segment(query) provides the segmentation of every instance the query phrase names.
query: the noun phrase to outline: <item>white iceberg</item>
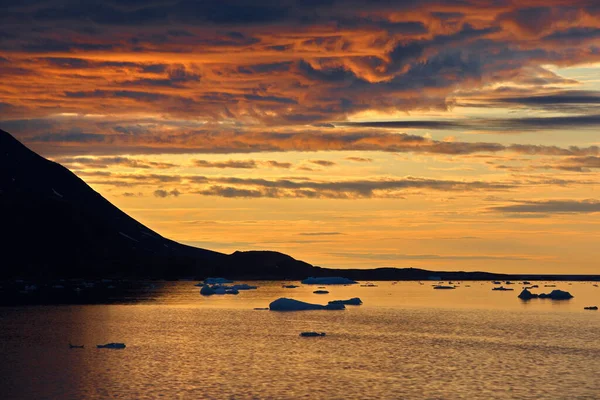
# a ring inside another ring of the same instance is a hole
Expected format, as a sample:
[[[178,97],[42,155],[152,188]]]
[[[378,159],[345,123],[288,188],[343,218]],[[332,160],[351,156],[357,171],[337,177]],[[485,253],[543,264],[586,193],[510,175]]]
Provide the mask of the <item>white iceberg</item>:
[[[344,304],[331,304],[325,305],[313,304],[304,302],[297,300],[286,298],[280,298],[268,304],[271,311],[295,311],[318,310],[344,310],[345,308]]]
[[[256,286],[245,284],[236,284],[232,286],[231,285],[231,289],[236,290],[254,290],[258,288],[258,286]]]
[[[441,285],[437,285],[433,286],[433,289],[455,289],[455,286]]]
[[[568,300],[575,297],[568,292],[560,290],[554,290],[550,293],[533,294],[527,289],[523,289],[523,291],[519,294],[518,298],[524,300],[528,300],[536,298],[556,300]]]
[[[205,296],[216,295],[220,295],[231,294],[236,295],[240,293],[236,288],[232,287],[225,286],[219,285],[203,285],[200,290],[200,294]]]
[[[329,304],[335,304],[354,305],[361,305],[363,304],[360,298],[357,297],[346,300],[337,300],[329,301],[328,305]]]
[[[126,348],[126,345],[123,343],[107,343],[109,344],[97,345],[97,348],[120,349],[122,349]]]
[[[357,284],[358,282],[345,278],[341,277],[309,277],[300,282],[303,284],[310,285],[340,285],[353,284]]]

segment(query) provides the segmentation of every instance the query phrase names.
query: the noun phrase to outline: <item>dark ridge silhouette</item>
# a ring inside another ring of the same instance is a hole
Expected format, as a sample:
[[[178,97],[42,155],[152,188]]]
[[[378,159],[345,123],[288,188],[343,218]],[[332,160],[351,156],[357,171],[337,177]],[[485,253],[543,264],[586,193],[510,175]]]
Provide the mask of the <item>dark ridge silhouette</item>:
[[[130,217],[109,202],[66,168],[42,157],[31,151],[6,132],[0,130],[0,227],[2,239],[1,250],[3,267],[1,273],[3,277],[20,276],[51,277],[105,276],[160,277],[192,275],[217,263],[227,256],[216,252],[186,246],[165,238]]]
[[[425,280],[434,276],[444,280],[550,279],[559,280],[572,279],[577,280],[590,279],[599,280],[600,276],[530,275],[510,275],[481,272],[438,272],[409,268],[353,269],[349,270],[318,268],[281,253],[268,251],[235,252],[230,255],[184,245],[165,238],[122,212],[67,169],[34,153],[6,132],[0,129],[0,238],[0,280],[19,278],[46,280],[62,278],[103,278],[174,279],[185,277],[200,279],[209,276],[224,276],[236,279],[301,279],[311,276],[342,276],[356,280]]]

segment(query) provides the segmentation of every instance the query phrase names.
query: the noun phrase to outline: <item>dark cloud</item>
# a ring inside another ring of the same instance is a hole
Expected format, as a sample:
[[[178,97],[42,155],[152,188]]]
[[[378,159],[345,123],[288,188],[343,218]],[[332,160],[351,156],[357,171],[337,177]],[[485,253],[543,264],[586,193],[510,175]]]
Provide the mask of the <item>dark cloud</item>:
[[[160,169],[166,169],[176,167],[176,164],[135,159],[122,156],[116,157],[99,157],[101,158],[93,157],[62,157],[55,160],[57,162],[70,167],[79,167],[84,166],[88,168],[106,168],[117,165],[123,167],[147,169],[153,168]]]
[[[309,160],[310,163],[318,165],[325,167],[330,167],[336,165],[336,163],[332,161],[326,160]]]
[[[258,167],[256,161],[252,160],[231,160],[219,162],[215,162],[204,160],[194,160],[194,166],[204,168],[216,168],[223,169],[227,168],[244,169],[253,169]]]
[[[365,127],[393,129],[407,129],[458,130],[468,130],[472,129],[509,132],[535,130],[553,130],[569,128],[592,128],[600,125],[600,113],[590,115],[579,115],[544,117],[522,117],[499,119],[490,118],[486,119],[480,118],[463,119],[459,121],[442,120],[438,121],[433,120],[385,121],[353,122],[340,122],[335,124],[340,126]],[[539,96],[519,98],[509,98],[501,100],[507,103],[513,102],[526,105],[542,104],[549,105],[572,104],[589,98],[588,104],[600,104],[600,97],[586,96],[581,97],[564,95],[566,96]],[[565,102],[560,103],[561,99]]]
[[[415,178],[374,180],[334,181],[292,180],[287,179],[269,180],[265,179],[228,177],[211,179],[212,182],[218,183],[217,187],[221,190],[235,188],[240,186],[253,187],[250,189],[251,196],[244,192],[244,197],[289,197],[312,198],[334,198],[338,199],[380,197],[396,196],[397,192],[414,189],[426,189],[440,191],[455,191],[506,190],[516,187],[512,184],[492,183],[477,181],[458,181]],[[236,192],[227,190],[228,197],[233,197]],[[202,190],[199,194],[207,194],[208,192]]]
[[[178,197],[181,193],[176,189],[171,190],[169,191],[161,189],[154,191],[154,195],[155,197],[164,198],[171,196],[174,197]]]
[[[584,200],[557,200],[535,201],[519,201],[515,204],[492,207],[490,209],[497,212],[518,213],[543,213],[547,214],[558,213],[593,213],[600,212],[600,201],[592,199],[588,199]]]
[[[373,161],[374,160],[370,158],[358,157],[347,157],[344,159],[351,161],[365,163],[369,163]]]
[[[272,160],[270,160],[263,163],[269,167],[276,168],[280,168],[287,169],[291,168],[293,164],[289,162],[280,162]]]

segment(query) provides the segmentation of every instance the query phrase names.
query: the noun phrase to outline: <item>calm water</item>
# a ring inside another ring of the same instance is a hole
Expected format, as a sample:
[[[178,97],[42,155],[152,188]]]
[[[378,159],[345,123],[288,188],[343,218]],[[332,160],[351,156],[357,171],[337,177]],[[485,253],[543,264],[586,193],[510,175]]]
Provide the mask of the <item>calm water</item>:
[[[280,282],[258,282],[259,289],[230,296],[201,297],[193,282],[176,282],[157,288],[152,299],[135,305],[0,307],[0,399],[245,399],[249,398],[292,399],[460,398],[553,399],[600,398],[600,311],[584,311],[583,306],[600,305],[600,289],[589,283],[557,283],[557,288],[570,291],[576,298],[562,302],[537,299],[526,303],[517,299],[520,287],[514,284],[515,292],[491,292],[491,283],[470,282],[450,291],[433,290],[430,284],[378,282],[378,287],[329,286],[330,295],[312,294],[316,287],[303,286],[296,289],[283,289]],[[359,296],[365,304],[342,311],[314,311],[283,313],[253,310],[281,296],[324,304],[330,300]],[[96,343],[126,342],[126,350],[95,349]],[[326,337],[300,338],[298,333],[309,330],[328,332]],[[85,344],[85,349],[68,349],[68,343]],[[540,283],[539,292],[551,291]]]

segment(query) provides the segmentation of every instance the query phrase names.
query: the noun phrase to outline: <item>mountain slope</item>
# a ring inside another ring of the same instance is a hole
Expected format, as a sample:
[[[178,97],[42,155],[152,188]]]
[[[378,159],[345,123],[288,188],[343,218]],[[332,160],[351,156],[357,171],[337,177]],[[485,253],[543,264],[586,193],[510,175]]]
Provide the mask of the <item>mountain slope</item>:
[[[3,239],[0,243],[0,253],[2,257],[2,276],[107,276],[111,275],[155,277],[181,276],[199,274],[206,270],[212,270],[228,257],[224,254],[182,245],[164,238],[127,215],[105,199],[67,169],[32,152],[6,132],[0,129],[0,234]]]

